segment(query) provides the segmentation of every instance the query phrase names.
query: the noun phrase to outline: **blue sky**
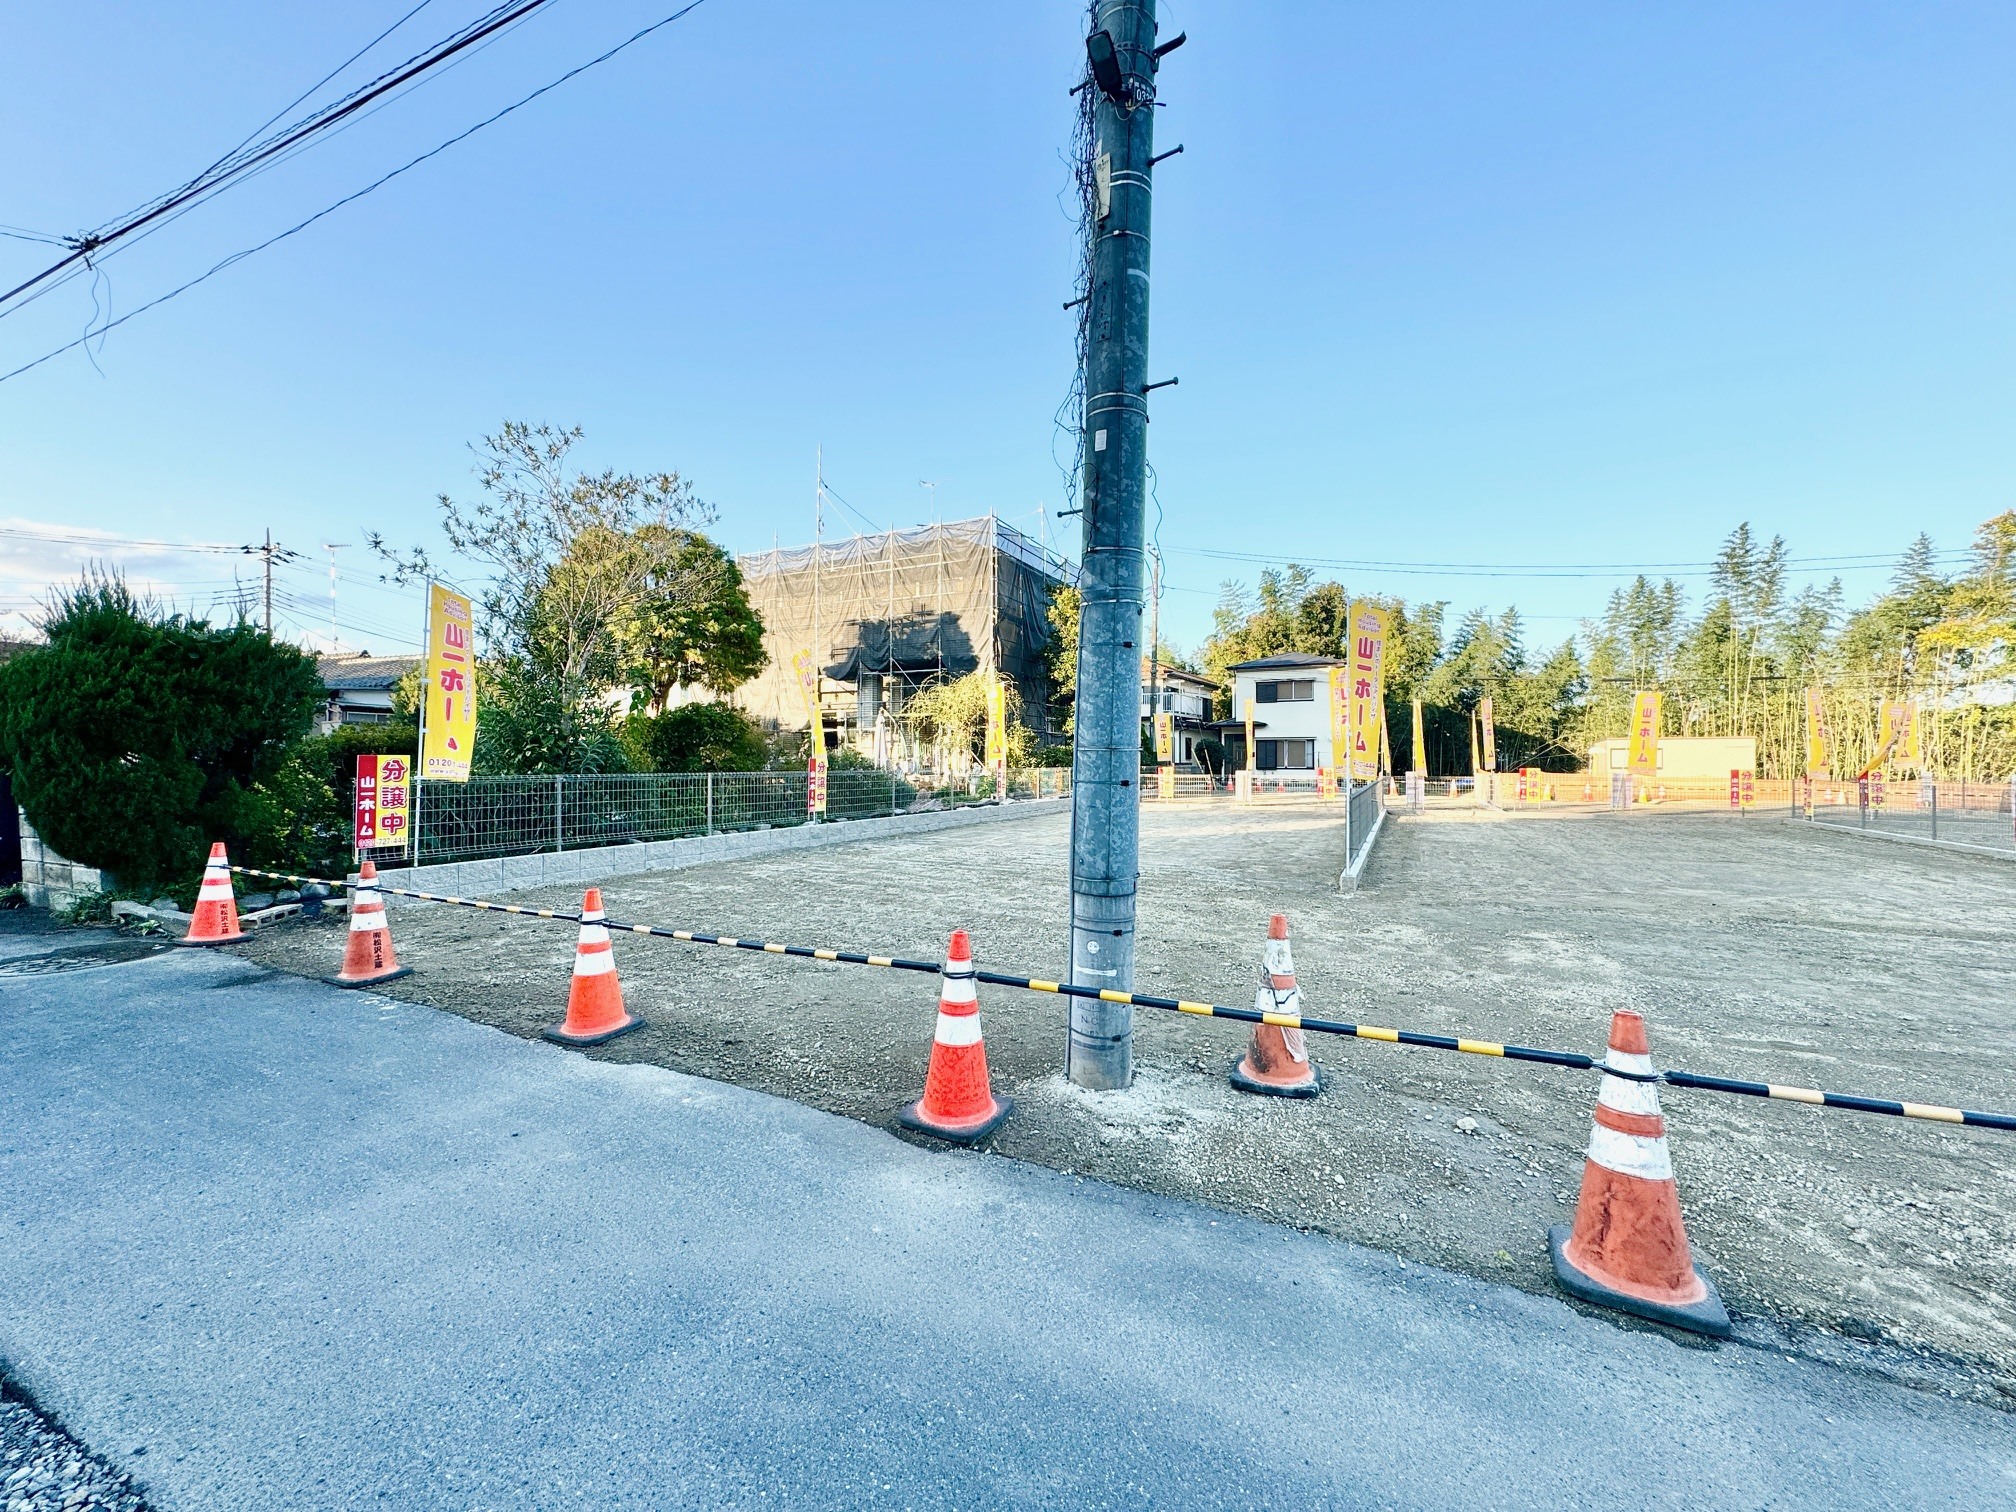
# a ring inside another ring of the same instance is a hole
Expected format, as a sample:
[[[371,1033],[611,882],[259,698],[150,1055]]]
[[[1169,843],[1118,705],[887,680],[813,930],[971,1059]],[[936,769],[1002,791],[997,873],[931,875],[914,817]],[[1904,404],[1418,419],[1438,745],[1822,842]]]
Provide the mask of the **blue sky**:
[[[1948,549],[2016,497],[2016,154],[2016,8],[2005,5],[1319,5],[1165,2],[1162,27],[1192,38],[1164,67],[1158,141],[1187,151],[1158,170],[1152,366],[1182,383],[1153,400],[1169,634],[1194,646],[1224,576],[1254,577],[1262,558],[1485,565],[1490,573],[1336,568],[1351,589],[1525,610],[1536,646],[1598,609],[1619,574],[1533,575],[1536,564],[1701,563],[1742,518],[1808,557],[1897,553],[1922,528]],[[323,541],[436,540],[435,494],[471,488],[467,443],[508,417],[581,424],[595,465],[684,471],[721,510],[717,534],[736,550],[810,538],[815,447],[835,488],[879,524],[940,517],[995,511],[1037,534],[1063,498],[1050,420],[1070,377],[1072,235],[1060,201],[1082,25],[1071,0],[993,6],[710,0],[689,18],[318,225],[107,335],[94,364],[77,352],[0,385],[0,518],[144,539],[250,542],[266,529],[320,560]],[[341,6],[12,4],[0,61],[0,224],[60,234],[104,221],[199,169],[414,2]],[[97,299],[122,312],[367,182],[672,9],[671,0],[566,0],[425,88],[107,261]],[[361,545],[343,552],[339,638],[378,650],[412,638],[413,602],[371,587]],[[88,279],[0,321],[0,371],[80,334],[93,309]],[[0,538],[0,612],[97,548]],[[133,573],[200,601],[230,576],[229,557],[118,549]],[[393,61],[483,10],[482,0],[434,0],[373,58]],[[285,620],[326,633],[326,568],[284,573]],[[0,274],[32,272],[48,248],[0,238]],[[1880,585],[1881,567],[1845,573],[1852,602]]]

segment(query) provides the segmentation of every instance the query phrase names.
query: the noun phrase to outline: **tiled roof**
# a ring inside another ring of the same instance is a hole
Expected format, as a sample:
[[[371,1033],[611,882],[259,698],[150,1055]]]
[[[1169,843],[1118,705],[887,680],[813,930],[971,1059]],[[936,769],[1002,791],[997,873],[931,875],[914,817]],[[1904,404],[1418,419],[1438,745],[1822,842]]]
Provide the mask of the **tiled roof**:
[[[318,667],[326,690],[390,690],[409,672],[422,665],[422,658],[413,656],[374,657],[367,655],[318,658]]]

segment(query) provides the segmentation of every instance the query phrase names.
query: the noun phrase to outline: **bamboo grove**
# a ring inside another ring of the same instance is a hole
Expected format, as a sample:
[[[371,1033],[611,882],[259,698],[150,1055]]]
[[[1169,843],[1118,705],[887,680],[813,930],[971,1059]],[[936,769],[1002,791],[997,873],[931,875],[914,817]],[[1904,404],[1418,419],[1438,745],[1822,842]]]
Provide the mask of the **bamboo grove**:
[[[1552,648],[1529,649],[1519,612],[1473,610],[1449,629],[1446,603],[1377,598],[1394,613],[1388,660],[1389,722],[1399,768],[1413,764],[1408,704],[1418,695],[1427,709],[1427,770],[1437,775],[1468,771],[1468,719],[1481,698],[1493,698],[1503,766],[1579,767],[1594,741],[1626,735],[1633,691],[1657,688],[1663,695],[1665,736],[1754,736],[1764,777],[1799,775],[1805,766],[1806,689],[1818,688],[1826,711],[1835,772],[1861,770],[1878,752],[1879,707],[1886,700],[1913,700],[1918,706],[1925,774],[1949,781],[2002,781],[2016,771],[2016,509],[1984,521],[1965,550],[1942,553],[1923,534],[1903,553],[1888,588],[1860,607],[1849,607],[1840,579],[1792,591],[1793,562],[1783,538],[1761,542],[1746,523],[1727,536],[1696,606],[1674,579],[1635,578],[1572,636]],[[1349,592],[1292,565],[1262,574],[1256,591],[1226,583],[1199,661],[1225,687],[1234,662],[1292,651],[1339,655]]]

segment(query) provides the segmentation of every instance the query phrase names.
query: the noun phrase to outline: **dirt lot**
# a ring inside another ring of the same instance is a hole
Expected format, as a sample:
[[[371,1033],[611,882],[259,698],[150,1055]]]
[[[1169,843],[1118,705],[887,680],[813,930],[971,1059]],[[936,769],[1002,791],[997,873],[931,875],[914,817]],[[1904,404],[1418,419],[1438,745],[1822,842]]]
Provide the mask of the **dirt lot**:
[[[1292,803],[1246,810],[1207,802],[1151,809],[1144,819],[1140,989],[1250,1005],[1268,912],[1288,912],[1307,1013],[1597,1053],[1613,1007],[1643,1009],[1659,1061],[1703,1072],[2002,1110],[2016,1106],[2016,865],[1809,833],[1775,819],[1593,812],[1506,817],[1460,808],[1390,821],[1358,894],[1333,891],[1341,848],[1334,808]],[[1245,1039],[1240,1025],[1141,1011],[1138,1084],[1130,1093],[1086,1095],[1061,1080],[1063,1002],[1046,996],[983,988],[983,1013],[995,1081],[1019,1106],[991,1146],[1001,1154],[1247,1212],[1550,1293],[1545,1228],[1571,1213],[1596,1086],[1589,1074],[1312,1036],[1328,1090],[1311,1104],[1243,1097],[1223,1075]],[[1671,1089],[1664,1095],[1690,1235],[1751,1343],[1838,1361],[2016,1409],[2016,1140],[2009,1135]],[[953,926],[972,929],[981,966],[1054,976],[1062,959],[1067,821],[1045,818],[615,881],[604,888],[612,915],[675,927],[937,959]],[[625,994],[652,1026],[592,1053],[728,1079],[881,1125],[920,1088],[936,1002],[929,978],[619,936]],[[528,1036],[560,1017],[573,948],[570,928],[440,907],[395,915],[400,957],[420,970],[388,990]],[[329,971],[341,945],[335,928],[294,924],[243,949],[285,970]]]

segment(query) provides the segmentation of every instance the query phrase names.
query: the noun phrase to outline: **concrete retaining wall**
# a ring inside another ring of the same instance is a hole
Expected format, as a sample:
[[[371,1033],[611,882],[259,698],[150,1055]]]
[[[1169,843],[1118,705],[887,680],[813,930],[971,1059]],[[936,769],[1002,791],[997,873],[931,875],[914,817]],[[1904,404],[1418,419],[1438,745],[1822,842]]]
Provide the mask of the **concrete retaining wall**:
[[[61,909],[79,898],[97,893],[107,886],[106,878],[98,869],[72,862],[48,847],[35,831],[25,812],[19,814],[23,878],[22,893],[31,906]]]
[[[837,822],[485,860],[381,870],[380,877],[390,885],[477,899],[512,890],[593,883],[609,878],[935,831],[1068,812],[1071,799],[1063,797]],[[387,896],[387,906],[427,906],[416,901]]]

